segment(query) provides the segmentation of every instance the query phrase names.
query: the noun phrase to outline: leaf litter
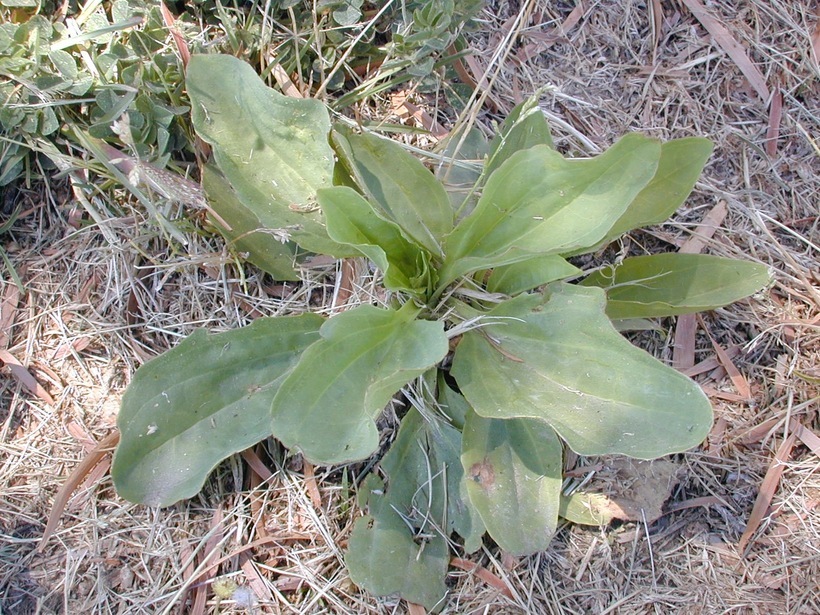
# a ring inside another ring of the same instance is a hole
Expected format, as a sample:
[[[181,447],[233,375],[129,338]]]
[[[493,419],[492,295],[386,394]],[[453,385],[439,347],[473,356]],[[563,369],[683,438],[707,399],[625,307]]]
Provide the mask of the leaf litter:
[[[773,267],[777,276],[770,293],[703,317],[705,327],[694,333],[694,363],[716,365],[696,376],[713,397],[721,445],[679,456],[680,470],[657,520],[646,514],[605,529],[563,526],[549,550],[529,558],[508,558],[488,547],[470,558],[474,572],[454,572],[450,612],[536,613],[549,612],[820,613],[820,479],[817,471],[820,344],[817,321],[820,154],[811,136],[820,133],[817,53],[820,17],[804,4],[710,2],[707,13],[746,55],[749,65],[703,31],[702,14],[665,4],[609,1],[585,6],[521,2],[528,11],[512,34],[512,54],[496,76],[475,74],[474,81],[492,85],[491,99],[502,113],[535,89],[548,85],[542,104],[560,150],[591,154],[632,128],[659,137],[706,135],[716,141],[716,151],[686,208],[672,222],[630,236],[619,249],[643,254],[665,244],[681,245],[717,202],[724,200],[728,209],[704,251],[749,258]],[[40,207],[47,194],[28,193],[26,211],[3,241],[16,270],[23,271],[27,295],[10,317],[3,311],[8,352],[32,369],[53,404],[25,390],[7,370],[0,372],[0,492],[0,607],[5,612],[161,613],[178,611],[188,586],[201,584],[205,570],[253,588],[259,613],[394,613],[412,608],[362,595],[347,579],[341,556],[350,528],[353,491],[333,468],[315,468],[312,480],[266,444],[253,453],[272,471],[252,493],[246,485],[250,471],[236,460],[219,466],[203,495],[160,512],[122,502],[105,479],[88,487],[79,508],[70,507],[41,553],[36,550],[56,493],[87,453],[83,442],[66,427],[73,420],[100,442],[112,433],[114,406],[136,366],[200,326],[223,330],[249,323],[249,308],[267,314],[334,309],[336,265],[321,262],[287,292],[268,294],[268,282],[252,271],[240,277],[232,256],[216,238],[194,235],[183,253],[149,232],[143,209],[125,200],[126,215],[105,219],[109,244],[92,227],[78,230],[65,226],[60,207]],[[478,58],[489,58],[504,41],[494,33],[515,22],[517,3],[489,3],[470,42]],[[346,305],[373,301],[378,289],[366,266],[343,284]],[[672,360],[671,322],[663,322],[666,331],[641,333],[634,339],[657,356]],[[740,349],[729,360],[750,387],[738,395],[717,349]],[[761,86],[782,95],[776,150],[771,144],[776,119]],[[434,116],[438,101],[414,91],[407,102]],[[216,612],[215,594],[192,587],[207,614]],[[102,282],[78,304],[84,280],[99,274]],[[487,131],[496,117],[476,108],[475,121]],[[76,315],[68,325],[54,328],[52,319],[70,309]],[[81,337],[91,341],[71,353],[54,354]],[[140,308],[139,319],[125,321],[131,296]],[[756,67],[765,80],[749,88],[749,66]],[[0,292],[5,298],[14,284],[4,275]],[[385,96],[381,107],[387,115],[392,101]],[[136,266],[146,275],[134,284]]]

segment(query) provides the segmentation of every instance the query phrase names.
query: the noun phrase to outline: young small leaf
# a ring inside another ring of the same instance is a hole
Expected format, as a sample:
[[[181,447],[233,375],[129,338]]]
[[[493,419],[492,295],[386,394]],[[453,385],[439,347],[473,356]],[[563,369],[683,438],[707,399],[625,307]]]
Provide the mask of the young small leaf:
[[[396,223],[412,240],[435,256],[442,256],[441,242],[443,237],[452,230],[454,215],[447,194],[442,185],[424,165],[394,142],[368,134],[356,134],[349,130],[337,128],[331,135],[339,157],[370,202],[378,205],[382,210],[384,217]]]
[[[523,295],[500,304],[487,314],[483,327],[465,333],[456,350],[451,373],[456,379],[464,396],[480,416],[502,419],[521,417],[537,418],[550,424],[576,452],[584,455],[618,453],[645,459],[682,451],[697,445],[705,438],[711,425],[712,411],[708,400],[695,383],[632,345],[615,330],[604,313],[605,295],[600,289],[554,283],[541,295]]]
[[[445,149],[442,153],[443,161],[435,166],[436,177],[441,181],[449,197],[454,210],[461,211],[471,208],[477,198],[475,187],[482,174],[483,163],[488,151],[488,143],[479,129],[472,128],[462,140],[462,133],[452,133],[447,137]],[[464,202],[469,197],[471,202],[467,206]]]
[[[546,256],[536,256],[520,262],[495,268],[487,281],[487,290],[492,293],[503,293],[513,296],[536,288],[554,281],[577,276],[584,272],[572,265],[559,255],[548,255]]]
[[[659,317],[698,312],[724,306],[748,296],[766,287],[771,277],[768,268],[761,264],[701,254],[667,253],[627,258],[620,264],[593,273],[580,283],[585,286],[597,286],[605,289],[607,294],[607,315],[612,319],[626,319]]]
[[[384,218],[359,194],[350,188],[340,186],[318,191],[318,201],[324,212],[330,237],[341,244],[353,246],[377,265],[384,272],[384,284],[387,289],[417,294],[430,286],[429,253],[405,238],[396,224]]]
[[[518,151],[525,150],[538,145],[544,145],[554,149],[552,136],[547,122],[538,104],[538,93],[515,107],[501,125],[498,132],[491,142],[486,172],[488,176],[499,167],[511,156]]]
[[[562,478],[562,445],[554,431],[545,421],[523,418],[500,420],[484,418],[470,411],[464,428],[462,463],[466,474],[467,490],[471,502],[478,512],[490,535],[502,549],[516,555],[528,555],[547,548],[557,527]]]
[[[325,465],[363,459],[375,451],[379,441],[375,420],[392,397],[403,386],[442,360],[449,349],[442,322],[416,320],[418,309],[409,303],[398,311],[363,305],[333,317],[321,327],[322,339],[305,351],[298,364],[282,385],[273,401],[273,434],[287,446],[301,451],[311,461]]]
[[[208,474],[223,459],[252,445],[270,435],[270,404],[285,376],[296,363],[304,349],[317,340],[324,319],[315,314],[293,317],[263,318],[244,328],[217,334],[208,334],[203,330],[197,331],[171,350],[143,365],[136,373],[123,398],[118,420],[121,440],[114,456],[112,475],[118,494],[129,500],[153,506],[166,506],[195,495],[201,488]]]

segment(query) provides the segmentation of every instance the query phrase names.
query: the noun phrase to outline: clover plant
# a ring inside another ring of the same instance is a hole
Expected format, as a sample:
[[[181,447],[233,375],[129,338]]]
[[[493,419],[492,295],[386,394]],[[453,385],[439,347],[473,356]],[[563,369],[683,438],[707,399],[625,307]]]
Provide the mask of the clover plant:
[[[321,101],[289,99],[266,87],[249,66],[229,56],[195,56],[188,67],[187,84],[196,131],[214,150],[202,180],[214,210],[232,227],[223,234],[255,264],[281,279],[298,279],[298,263],[306,253],[366,257],[381,271],[390,306],[359,305],[328,319],[315,314],[259,318],[245,328],[216,334],[199,331],[138,370],[124,396],[118,422],[122,434],[112,471],[117,491],[128,500],[163,507],[198,493],[211,469],[228,456],[271,436],[315,464],[343,464],[367,459],[380,449],[378,418],[387,404],[411,384],[406,412],[385,456],[358,488],[365,515],[356,520],[345,559],[352,579],[376,595],[396,594],[432,609],[443,602],[449,553],[456,543],[468,553],[478,549],[485,533],[508,553],[523,555],[546,549],[561,517],[590,524],[607,520],[591,494],[561,494],[564,448],[582,455],[619,454],[648,460],[696,447],[710,431],[713,409],[696,383],[625,340],[616,327],[619,322],[713,309],[750,295],[768,284],[769,272],[761,265],[705,255],[663,254],[624,258],[620,263],[587,274],[567,258],[595,251],[628,230],[663,221],[687,198],[713,147],[702,137],[662,142],[635,133],[625,136],[598,157],[567,158],[555,150],[542,113],[532,99],[515,109],[488,145],[471,136],[472,149],[482,162],[456,161],[438,177],[397,143],[332,123]]]

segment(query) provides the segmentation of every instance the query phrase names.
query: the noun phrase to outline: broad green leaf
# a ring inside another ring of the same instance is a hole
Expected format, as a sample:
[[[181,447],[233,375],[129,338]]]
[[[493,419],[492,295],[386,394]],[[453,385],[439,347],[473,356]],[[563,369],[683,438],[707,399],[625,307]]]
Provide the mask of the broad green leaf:
[[[545,144],[515,153],[491,175],[475,210],[458,225],[446,241],[447,256],[441,274],[442,284],[447,284],[470,272],[519,262],[536,255],[561,254],[600,241],[637,195],[653,177],[660,154],[660,143],[636,134],[625,136],[602,155],[589,159],[566,159]]]
[[[514,296],[554,281],[577,276],[584,272],[572,265],[559,255],[548,255],[546,256],[536,256],[520,262],[495,268],[487,281],[487,291],[494,293],[502,293]]]
[[[597,493],[575,492],[568,496],[562,495],[559,510],[559,516],[573,523],[585,525],[598,526],[606,525],[612,521],[615,516],[612,509],[613,503],[606,495]]]
[[[543,113],[538,104],[538,93],[514,108],[503,122],[490,144],[490,151],[487,164],[486,173],[489,176],[516,152],[528,149],[537,145],[544,145],[554,149],[554,144],[550,130]]]
[[[442,554],[437,543],[434,548],[435,558],[426,552],[431,542],[442,541],[454,531],[465,537],[465,547],[468,552],[475,551],[480,546],[484,528],[479,517],[468,501],[464,476],[459,457],[461,453],[461,432],[445,422],[426,422],[417,410],[413,409],[404,417],[395,441],[381,463],[381,473],[387,477],[386,484],[371,474],[362,486],[368,504],[371,520],[358,522],[351,538],[346,560],[352,580],[377,596],[398,593],[404,598],[432,608],[445,593],[443,582],[447,564],[446,549]]]
[[[383,495],[384,483],[371,473],[360,488],[370,492],[368,514],[357,520],[350,536],[345,562],[352,581],[374,595],[383,596],[396,594],[413,603],[420,604],[432,611],[446,595],[447,589],[444,582],[449,561],[447,540],[433,529],[415,537],[400,514],[406,510],[396,510],[391,507],[391,500]]]
[[[515,555],[528,555],[547,548],[557,526],[562,480],[562,444],[553,430],[545,421],[523,418],[500,420],[484,418],[471,411],[464,426],[462,464],[466,474],[468,494],[492,538],[505,550]]]
[[[341,244],[353,246],[377,265],[384,272],[384,284],[387,289],[417,294],[426,290],[430,284],[429,255],[421,248],[404,237],[396,224],[383,218],[363,197],[350,188],[341,186],[318,191],[318,201],[324,212],[330,237]]]
[[[136,373],[123,398],[118,420],[121,438],[114,457],[112,475],[118,493],[128,500],[154,506],[164,506],[195,495],[201,488],[208,474],[223,459],[254,444],[270,435],[270,404],[284,377],[296,363],[303,350],[319,338],[318,330],[325,320],[317,315],[307,314],[295,317],[263,318],[244,328],[217,334],[197,331],[171,350],[145,364]]]
[[[276,230],[277,216],[269,216],[268,211],[248,207],[240,201],[230,184],[212,164],[203,166],[202,183],[211,208],[220,218],[212,218],[213,223],[235,251],[248,254],[247,260],[273,276],[276,280],[300,280],[299,274],[294,269],[296,258],[296,244],[287,240],[290,232],[286,229]]]
[[[298,364],[285,381],[273,401],[273,434],[288,447],[298,449],[311,461],[324,464],[332,464],[364,459],[376,450],[379,441],[375,420],[392,397],[403,386],[442,360],[449,349],[442,322],[416,320],[419,310],[409,303],[397,311],[364,305],[333,317],[321,327],[322,339],[305,351]]]
[[[430,520],[445,530],[447,535],[454,531],[466,539],[466,551],[473,552],[479,547],[484,528],[475,511],[469,505],[460,457],[462,452],[462,435],[459,430],[443,421],[432,419],[425,420],[416,409],[411,409],[403,419],[397,436],[381,463],[381,471],[388,479],[387,496],[395,509],[406,511],[405,520],[418,529],[431,530]]]
[[[330,186],[334,163],[332,150],[327,141],[330,125],[327,108],[318,100],[288,98],[267,87],[250,65],[228,55],[194,55],[187,68],[186,83],[192,106],[192,121],[197,134],[212,146],[215,161],[242,203],[273,229],[286,229],[292,239],[306,250],[339,256],[348,256],[350,252],[328,238],[319,208],[315,204],[316,189]]]
[[[608,232],[604,241],[608,243],[624,233],[634,229],[663,222],[671,216],[683,203],[690,194],[706,163],[713,149],[712,141],[702,138],[693,137],[673,140],[663,144],[657,170],[652,180],[637,196],[622,215]]]
[[[456,350],[451,373],[456,379],[464,396],[480,416],[500,419],[522,417],[536,418],[548,422],[576,452],[583,455],[617,453],[647,459],[685,450],[697,445],[706,437],[712,422],[712,411],[708,400],[695,383],[629,343],[614,329],[604,312],[606,297],[601,289],[554,283],[541,295],[523,295],[500,304],[488,313],[481,328],[465,333]]]
[[[384,217],[394,222],[414,241],[435,256],[442,256],[441,243],[443,236],[452,230],[454,214],[446,192],[442,185],[424,165],[395,142],[368,134],[356,134],[349,130],[338,128],[332,132],[332,139],[339,157],[370,202],[378,205]]]
[[[684,314],[708,310],[724,306],[748,296],[762,289],[769,283],[771,275],[767,267],[756,263],[700,254],[665,253],[661,254],[627,258],[620,264],[595,272],[580,283],[585,286],[597,286],[605,289],[607,294],[607,315],[613,319],[649,318]]]

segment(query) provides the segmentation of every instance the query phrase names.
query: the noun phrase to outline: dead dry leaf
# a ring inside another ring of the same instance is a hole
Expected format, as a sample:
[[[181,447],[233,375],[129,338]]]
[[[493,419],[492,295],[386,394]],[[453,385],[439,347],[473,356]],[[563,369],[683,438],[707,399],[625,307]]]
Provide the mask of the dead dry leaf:
[[[176,26],[174,16],[168,9],[165,2],[161,2],[160,7],[164,22],[174,40],[176,46],[183,64],[183,68],[187,68],[191,55],[188,47],[182,34]]]
[[[120,435],[119,431],[114,431],[99,442],[92,452],[88,453],[67,478],[55,497],[49,517],[38,546],[38,551],[43,552],[47,541],[58,525],[61,515],[73,492],[84,479],[113,449],[119,441]]]
[[[592,492],[601,491],[607,496],[608,501],[604,514],[610,517],[628,521],[642,521],[650,523],[663,516],[663,507],[678,479],[680,465],[664,459],[643,461],[618,456],[607,461],[603,470],[586,488]]]
[[[240,559],[242,559],[241,568],[245,575],[248,585],[257,599],[261,599],[269,603],[274,603],[274,597],[270,589],[254,563],[245,553]]]
[[[10,342],[10,336],[18,306],[20,296],[20,292],[18,288],[15,284],[8,284],[4,293],[0,307],[0,349],[8,349]]]
[[[791,423],[792,429],[794,433],[816,456],[820,457],[820,437],[803,425],[793,419]]]
[[[734,38],[729,30],[705,8],[699,0],[681,0],[710,34],[717,45],[724,50],[738,67],[754,89],[764,102],[768,102],[770,95],[769,89],[766,84],[765,77],[749,58],[743,46]]]
[[[407,602],[408,611],[408,615],[426,615],[427,611],[424,607],[418,604]]]
[[[550,32],[541,34],[530,34],[529,37],[540,39],[535,42],[524,45],[522,49],[514,56],[513,60],[519,64],[523,64],[547,50],[564,37],[578,24],[585,13],[586,9],[584,2],[580,1],[574,8],[560,26]]]
[[[737,390],[739,395],[747,400],[752,400],[752,395],[751,388],[747,380],[734,364],[727,352],[717,343],[705,325],[702,318],[698,315],[701,326],[708,336],[722,366],[726,371],[729,377]]]
[[[777,152],[777,143],[780,132],[780,126],[782,118],[782,94],[779,88],[774,91],[770,105],[768,122],[766,135],[765,150],[770,159],[774,159]]]
[[[692,368],[695,362],[695,340],[697,325],[696,315],[692,314],[685,314],[678,317],[675,329],[672,364],[677,369],[681,371],[685,371]]]
[[[303,464],[303,470],[305,481],[305,485],[312,503],[317,510],[322,510],[322,500],[320,491],[315,477],[314,466],[305,460]]]
[[[453,558],[449,563],[453,566],[474,574],[490,586],[498,590],[508,598],[512,599],[512,593],[506,582],[490,571],[476,563],[460,558]]]
[[[738,543],[738,551],[743,554],[749,542],[765,517],[778,486],[787,461],[790,456],[798,434],[793,433],[782,443],[770,465],[762,483],[744,532]]]
[[[6,367],[14,378],[18,380],[25,389],[44,402],[52,406],[56,403],[51,396],[40,384],[36,379],[21,362],[16,359],[11,353],[4,349],[0,349],[0,368]]]

